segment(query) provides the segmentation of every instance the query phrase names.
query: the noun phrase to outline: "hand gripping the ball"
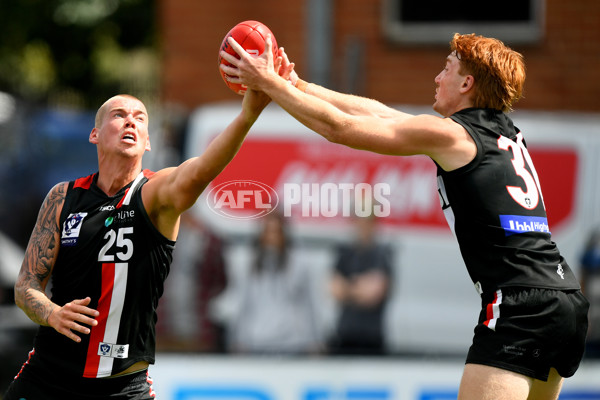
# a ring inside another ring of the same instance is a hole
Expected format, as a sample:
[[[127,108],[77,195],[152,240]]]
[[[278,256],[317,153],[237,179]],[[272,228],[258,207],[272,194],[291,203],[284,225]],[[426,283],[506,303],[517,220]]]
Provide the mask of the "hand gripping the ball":
[[[273,42],[269,51],[275,58],[278,52],[277,43],[274,36],[268,27],[261,22],[249,20],[239,23],[230,30],[222,41],[218,58],[220,73],[227,86],[232,90],[238,94],[243,95],[246,90],[246,86],[238,82],[233,81],[230,77],[237,77],[233,70],[225,70],[221,66],[234,66],[232,61],[239,59],[240,51],[236,52],[229,41],[230,37],[244,50],[244,54],[249,54],[255,56],[259,56],[264,54],[266,50],[265,45],[267,36],[271,36]],[[229,55],[235,58],[223,56]],[[230,71],[230,73],[225,72]]]
[[[272,52],[272,42],[269,34],[265,41],[265,52],[259,56],[254,56],[250,54],[232,38],[228,39],[231,47],[239,57],[221,51],[221,55],[231,66],[221,64],[220,68],[224,73],[226,77],[225,79],[232,84],[237,84],[246,86],[256,90],[261,90],[268,84],[269,80],[277,76],[277,71],[282,61],[280,57],[277,58],[277,69],[276,67]]]

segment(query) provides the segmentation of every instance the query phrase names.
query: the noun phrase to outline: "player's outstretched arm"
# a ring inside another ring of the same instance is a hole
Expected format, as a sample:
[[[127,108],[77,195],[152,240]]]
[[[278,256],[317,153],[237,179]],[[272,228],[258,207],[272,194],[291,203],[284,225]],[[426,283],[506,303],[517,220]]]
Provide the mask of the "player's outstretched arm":
[[[37,220],[26,250],[24,259],[15,286],[15,302],[29,317],[33,321],[40,325],[52,327],[60,333],[77,342],[82,341],[77,333],[88,334],[90,329],[82,324],[93,326],[98,323],[92,318],[98,315],[97,311],[87,307],[91,300],[90,298],[75,300],[62,307],[52,302],[44,293],[58,255],[60,236],[59,216],[63,206],[68,183],[60,183],[49,192],[40,209]]]
[[[255,74],[250,76],[246,74],[243,78],[245,84],[254,84],[256,89],[266,91],[269,80],[261,80],[273,72],[277,72],[282,77],[290,82],[294,86],[306,93],[317,97],[331,104],[345,113],[358,116],[376,116],[382,118],[395,118],[407,115],[376,100],[349,94],[337,92],[315,84],[309,83],[300,79],[294,69],[295,64],[290,61],[283,47],[278,48],[277,58],[271,62],[271,55],[272,41],[269,34],[265,40],[265,51],[260,59],[255,56],[251,67],[256,68]],[[240,83],[237,78],[240,72],[248,72],[228,68],[224,65],[223,68],[234,83]],[[238,55],[247,54],[243,49],[234,39],[230,37],[229,42]],[[220,54],[232,64],[237,66],[236,62],[231,61],[226,55]]]
[[[175,239],[177,235],[177,226],[180,214],[190,208],[208,185],[229,163],[237,153],[250,129],[271,99],[263,93],[252,90],[248,90],[244,96],[241,113],[219,135],[212,140],[203,154],[185,161],[178,167],[165,169],[158,172],[151,178],[142,191],[143,202],[152,221],[162,234],[171,239]]]
[[[307,94],[295,88],[285,77],[280,76],[281,70],[277,71],[274,67],[270,38],[267,36],[266,49],[261,56],[251,56],[230,37],[229,42],[241,59],[222,51],[221,56],[234,66],[232,67],[222,64],[220,67],[232,82],[245,84],[254,89],[263,91],[291,115],[310,129],[331,141],[351,147],[386,154],[417,154],[422,152],[421,143],[412,143],[412,136],[416,137],[418,127],[404,124],[414,116],[397,112],[389,113],[390,118],[383,118],[377,115],[353,115],[317,96]],[[332,91],[323,90],[323,97],[331,96]],[[339,99],[355,97],[340,94]],[[350,105],[346,108],[359,108],[354,105]],[[283,61],[282,69],[288,68]],[[380,104],[373,101],[372,104]],[[401,135],[400,130],[404,131]]]
[[[344,112],[353,115],[367,115],[376,116],[382,118],[394,118],[403,113],[384,104],[376,100],[350,94],[341,93],[300,79],[294,68],[295,64],[291,62],[284,48],[280,47],[278,50],[278,59],[280,59],[280,64],[279,75],[288,80],[297,88],[306,93],[317,97],[335,106]]]
[[[285,78],[287,68],[283,60],[281,69],[275,69],[271,47],[271,39],[267,37],[265,50],[261,56],[251,56],[231,37],[228,41],[240,58],[223,52],[219,53],[234,67],[221,64],[221,68],[233,83],[244,83],[251,88],[263,91],[292,116],[310,129],[332,142],[345,145],[349,147],[390,155],[410,155],[421,154],[428,155],[445,169],[450,170],[473,158],[474,146],[464,128],[450,120],[430,115],[413,115],[402,113],[382,105],[376,101],[338,93],[325,89],[314,88],[315,92],[310,94],[296,88]],[[372,111],[368,113],[350,113],[343,110],[357,110],[363,107]]]

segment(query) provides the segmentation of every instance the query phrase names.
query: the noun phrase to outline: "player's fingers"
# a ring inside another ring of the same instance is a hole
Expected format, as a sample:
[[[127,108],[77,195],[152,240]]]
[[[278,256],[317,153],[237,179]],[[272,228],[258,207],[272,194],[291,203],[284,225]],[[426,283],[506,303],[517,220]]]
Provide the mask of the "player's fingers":
[[[94,317],[99,315],[99,312],[97,310],[87,307],[84,305],[78,304],[78,301],[74,301],[69,303],[65,304],[64,309],[64,311],[68,313],[72,313],[78,315],[85,315],[94,316]],[[89,302],[86,303],[89,304]]]
[[[271,35],[269,34],[266,35],[265,44],[265,51],[267,59],[269,62],[273,62],[273,58],[272,47],[273,47],[272,42]]]
[[[228,82],[235,83],[242,83],[242,81],[240,77],[236,75],[236,72],[234,68],[233,71],[229,70],[230,69],[221,68],[225,73],[224,79]]]
[[[74,333],[69,329],[66,329],[62,330],[57,330],[57,331],[65,336],[70,339],[78,343],[82,342],[81,341],[81,337],[80,337]]]
[[[274,68],[276,72],[277,73],[279,74],[282,68],[283,64],[283,62],[282,57],[278,56],[274,61]]]
[[[241,57],[247,55],[249,55],[248,54],[242,46],[236,42],[234,38],[231,36],[230,37],[229,35],[228,42],[232,47],[237,54]]]
[[[87,319],[93,319],[89,317],[95,317],[99,316],[99,312],[97,310],[86,307],[84,307],[84,309],[78,314],[83,315]]]
[[[223,64],[222,63],[219,67],[226,75],[231,76],[237,76],[238,72],[239,74],[239,69],[235,67],[230,66]]]
[[[293,83],[295,85],[298,79],[298,75],[295,73],[294,68],[294,64],[290,64],[286,66],[281,68],[280,75],[281,76],[286,79]]]
[[[54,327],[56,331],[61,334],[76,342],[80,342],[81,340],[80,336],[76,333],[89,334],[91,330],[87,327],[80,324],[72,320],[65,319],[60,321],[59,321],[58,325]]]
[[[77,322],[78,323],[82,323],[91,326],[95,326],[99,323],[96,319],[89,317],[83,314],[75,314],[73,320]]]
[[[227,82],[230,82],[236,84],[243,84],[243,82],[241,78],[235,76],[231,76],[227,75],[229,76],[225,76],[225,80],[226,78]]]
[[[85,326],[73,321],[67,325],[68,329],[72,331],[79,332],[85,334],[89,334],[91,330],[91,329],[86,326]]]
[[[286,72],[291,76],[294,72],[294,70],[295,64],[291,63],[292,64],[287,65]]]
[[[80,305],[86,306],[91,303],[91,299],[89,296],[83,299],[77,299],[72,302],[73,303]]]
[[[81,338],[76,332],[86,335],[90,333],[90,329],[74,323],[69,326],[62,327],[61,329],[57,329],[57,331],[72,340],[78,343],[81,342]]]
[[[284,66],[288,66],[290,63],[289,58],[283,47],[281,47],[279,52],[279,56],[281,56],[283,60],[283,64]]]
[[[239,62],[240,62],[240,59],[224,51],[220,51],[220,54],[222,58],[231,64],[237,67]],[[221,64],[222,67],[225,64]]]

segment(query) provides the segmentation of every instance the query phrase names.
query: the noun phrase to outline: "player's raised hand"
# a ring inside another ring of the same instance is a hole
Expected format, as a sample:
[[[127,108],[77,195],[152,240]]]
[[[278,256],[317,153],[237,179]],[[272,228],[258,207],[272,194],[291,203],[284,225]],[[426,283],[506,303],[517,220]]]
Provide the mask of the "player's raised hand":
[[[278,49],[278,55],[275,66],[276,70],[280,76],[289,81],[295,86],[299,78],[299,77],[295,70],[295,64],[291,62],[288,57],[287,52],[286,54],[283,46]],[[279,67],[277,66],[279,62]]]
[[[81,342],[81,337],[75,333],[85,334],[89,334],[91,329],[86,326],[96,326],[99,322],[94,318],[100,315],[98,311],[88,307],[91,301],[89,296],[84,299],[78,299],[64,305],[56,307],[48,317],[48,324],[58,332],[64,335],[75,342]]]
[[[275,68],[278,72],[281,61],[278,56],[278,47],[276,39],[269,27],[258,21],[252,20],[248,20],[236,24],[225,36],[221,44],[218,59],[219,65],[224,65],[231,67],[233,63],[227,62],[232,58],[221,56],[224,52],[239,59],[242,55],[246,56],[246,53],[250,55],[257,56],[264,53],[266,49],[265,45],[267,36],[270,36],[272,45],[269,51],[273,56]],[[220,68],[220,73],[226,84],[229,88],[238,94],[242,95],[246,92],[247,86],[240,83],[234,83],[232,78],[225,73],[223,68]],[[239,47],[234,48],[230,43],[229,38],[233,38]],[[244,51],[240,53],[240,46]],[[236,78],[238,74],[233,74]]]
[[[270,79],[279,77],[275,71],[275,63],[272,51],[272,43],[271,36],[267,35],[265,42],[265,51],[259,56],[252,56],[231,37],[227,38],[229,43],[239,57],[239,60],[235,56],[222,51],[220,53],[221,57],[227,61],[231,66],[221,64],[220,67],[224,72],[229,82],[243,84],[253,89],[260,90],[269,84]]]

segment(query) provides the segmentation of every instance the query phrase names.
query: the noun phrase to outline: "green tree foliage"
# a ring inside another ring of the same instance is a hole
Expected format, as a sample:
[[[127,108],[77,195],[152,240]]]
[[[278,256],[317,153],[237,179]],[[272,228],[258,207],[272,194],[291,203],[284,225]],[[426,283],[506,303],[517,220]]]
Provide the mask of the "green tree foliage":
[[[142,96],[151,96],[156,92],[158,75],[156,40],[155,0],[0,0],[0,91],[5,91],[27,100],[44,103],[63,103],[84,107],[96,107],[100,101],[118,92],[127,92]]]

